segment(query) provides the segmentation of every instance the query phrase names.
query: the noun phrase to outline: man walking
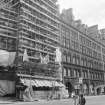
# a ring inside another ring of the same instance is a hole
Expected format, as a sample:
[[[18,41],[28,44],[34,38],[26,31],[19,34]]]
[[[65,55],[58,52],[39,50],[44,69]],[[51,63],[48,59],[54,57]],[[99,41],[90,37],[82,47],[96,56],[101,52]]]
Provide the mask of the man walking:
[[[86,101],[85,96],[84,98],[82,93],[79,97],[79,100],[78,105],[85,105]]]
[[[75,92],[72,92],[71,96],[73,100],[73,105],[77,105],[77,100],[76,102],[77,98],[77,95],[76,97]]]

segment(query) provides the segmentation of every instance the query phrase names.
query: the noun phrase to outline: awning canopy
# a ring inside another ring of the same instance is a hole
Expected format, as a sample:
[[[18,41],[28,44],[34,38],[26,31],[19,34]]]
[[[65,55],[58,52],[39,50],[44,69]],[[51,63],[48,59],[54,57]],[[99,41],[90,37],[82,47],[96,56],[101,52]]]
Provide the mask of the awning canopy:
[[[27,78],[29,79],[25,78],[21,78],[20,80],[22,84],[23,83],[25,86],[29,86],[32,85],[30,86],[41,87],[63,87],[65,85],[60,82],[55,81],[43,80],[35,79],[31,79]]]
[[[21,78],[23,79],[20,79],[21,83],[22,83],[26,86],[31,86],[29,85],[34,86],[38,87],[34,80],[30,79],[28,79],[24,78],[25,79]]]
[[[35,80],[35,81],[38,85],[40,87],[52,87],[52,83],[50,81],[46,80]]]
[[[64,87],[65,85],[63,83],[55,81],[52,81],[52,86],[55,87]]]
[[[60,87],[64,87],[66,86],[62,83],[60,82],[59,81]]]

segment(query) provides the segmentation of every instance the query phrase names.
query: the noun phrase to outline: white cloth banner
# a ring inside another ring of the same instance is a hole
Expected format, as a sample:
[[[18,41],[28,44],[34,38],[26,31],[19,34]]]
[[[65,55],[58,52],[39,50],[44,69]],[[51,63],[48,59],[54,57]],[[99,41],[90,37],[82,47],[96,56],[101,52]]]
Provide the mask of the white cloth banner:
[[[26,48],[24,51],[23,57],[23,61],[29,61],[29,57],[28,56]]]
[[[57,50],[55,51],[56,55],[55,62],[61,63],[61,59],[62,61],[61,56],[61,52],[59,47],[55,49]]]
[[[5,50],[0,50],[0,66],[7,66],[13,64],[13,63],[15,59],[16,52],[9,52]]]

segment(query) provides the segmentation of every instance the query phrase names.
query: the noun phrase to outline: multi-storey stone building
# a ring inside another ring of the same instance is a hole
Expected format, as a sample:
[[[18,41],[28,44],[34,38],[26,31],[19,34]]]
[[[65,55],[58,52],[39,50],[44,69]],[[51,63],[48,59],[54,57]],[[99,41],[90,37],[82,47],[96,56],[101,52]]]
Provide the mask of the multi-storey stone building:
[[[83,90],[85,94],[91,93],[94,91],[94,87],[104,83],[104,76],[105,48],[104,41],[99,41],[95,39],[101,36],[96,36],[99,30],[91,31],[92,27],[88,28],[87,32],[84,27],[78,24],[78,30],[74,25],[82,22],[78,20],[74,24],[72,15],[70,15],[71,19],[69,17],[68,13],[71,14],[72,10],[66,12],[63,16],[63,20],[58,18],[58,8],[56,5],[56,0],[2,0],[0,3],[0,48],[9,52],[16,52],[16,64],[13,68],[9,67],[5,68],[0,68],[1,72],[0,80],[1,78],[0,84],[6,78],[14,83],[16,78],[11,78],[15,71],[16,75],[20,81],[19,80],[18,85],[16,80],[17,90],[18,92],[20,88],[24,89],[20,84],[30,86],[30,81],[34,88],[36,97],[44,98],[49,96],[48,95],[51,91],[55,93],[54,89],[56,89],[56,94],[57,96],[58,87],[63,85],[60,82],[61,77],[63,77],[63,81],[70,93],[74,87],[78,94],[78,89],[80,89],[78,84],[78,80],[81,76],[83,79]],[[56,54],[55,53],[57,47],[61,47],[62,55],[62,60],[60,69],[59,70],[59,65],[55,63]],[[23,61],[23,56],[26,49],[29,60],[28,63]],[[42,63],[41,58],[47,58],[47,62]],[[96,35],[92,38],[91,35]],[[14,88],[15,84],[11,86]],[[62,67],[62,71],[59,71],[61,68]],[[67,15],[67,18],[64,16]],[[64,21],[66,18],[66,22]],[[70,20],[70,25],[69,23]]]
[[[104,70],[105,64],[104,60],[105,58],[104,56],[105,44],[97,38],[100,34],[98,34],[97,26],[95,26],[87,28],[87,31],[82,25],[80,28],[79,23],[77,28],[74,22],[74,25],[69,24],[69,21],[64,21],[64,17],[66,17],[66,15],[62,14],[61,17],[60,23],[61,41],[62,55],[63,77],[64,83],[68,89],[70,93],[74,90],[72,89],[76,89],[76,93],[78,94],[80,89],[82,88],[81,92],[82,90],[84,93],[85,94],[93,94],[94,92],[94,87],[98,85],[104,84],[105,79],[104,78]],[[81,85],[78,83],[81,82],[81,77],[83,80]],[[62,18],[63,15],[63,20]],[[99,89],[98,92],[100,91]],[[93,34],[93,38],[92,36]],[[82,84],[82,87],[81,86]]]
[[[17,52],[16,57],[16,66],[17,68],[16,73],[24,85],[24,81],[26,81],[26,85],[28,85],[28,81],[31,79],[36,81],[40,88],[35,87],[36,90],[41,92],[40,96],[38,97],[43,97],[44,92],[47,88],[47,90],[52,91],[52,89],[51,82],[58,87],[59,83],[56,81],[60,81],[58,70],[57,72],[58,65],[55,64],[55,60],[56,54],[55,56],[56,47],[59,46],[59,29],[58,12],[58,8],[56,5],[56,0],[4,0],[0,1],[0,48],[4,50],[11,51],[15,51]],[[24,54],[24,50],[28,51],[27,52],[28,58],[30,62],[26,63],[22,63],[23,56]],[[47,57],[47,61],[44,63],[48,63],[46,64],[42,64],[41,61],[41,57],[43,57],[43,58]],[[44,95],[47,97],[48,92]],[[36,96],[38,96],[37,92],[36,94],[35,92]],[[43,89],[42,87],[44,87],[44,90]],[[22,87],[17,87],[20,88]]]

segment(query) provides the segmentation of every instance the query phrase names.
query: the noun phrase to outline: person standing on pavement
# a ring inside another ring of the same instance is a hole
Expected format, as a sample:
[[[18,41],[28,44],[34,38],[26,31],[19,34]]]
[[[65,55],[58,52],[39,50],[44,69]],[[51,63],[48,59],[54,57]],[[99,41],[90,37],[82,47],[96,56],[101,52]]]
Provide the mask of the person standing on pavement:
[[[73,105],[77,105],[76,102],[77,97],[75,96],[73,96]]]
[[[76,98],[75,92],[72,92],[71,96],[73,100],[73,105],[77,105],[76,102],[77,96]]]
[[[86,101],[85,97],[84,97],[82,93],[79,97],[79,100],[78,105],[85,105]]]

